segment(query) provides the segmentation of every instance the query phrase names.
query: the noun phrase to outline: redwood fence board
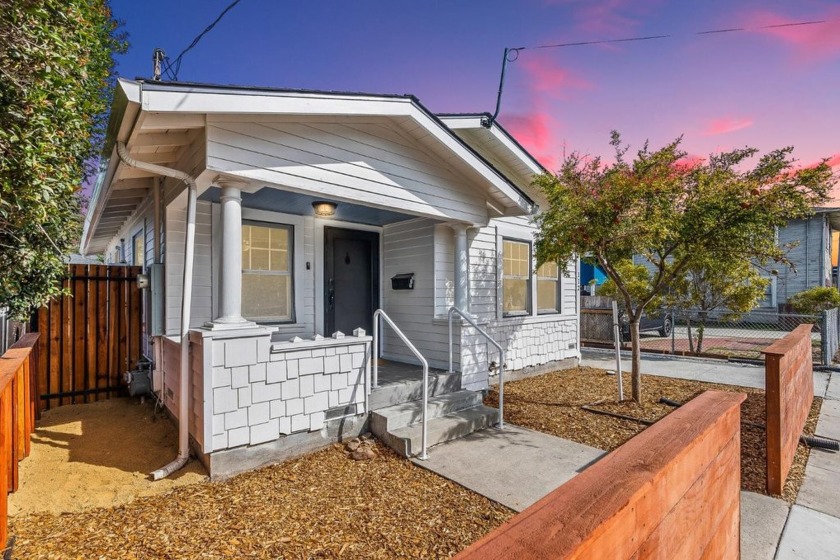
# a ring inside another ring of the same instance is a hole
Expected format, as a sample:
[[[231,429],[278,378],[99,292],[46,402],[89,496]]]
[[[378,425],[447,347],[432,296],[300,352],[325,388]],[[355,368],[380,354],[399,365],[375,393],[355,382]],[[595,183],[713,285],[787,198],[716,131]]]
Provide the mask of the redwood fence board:
[[[40,395],[40,408],[49,409],[60,405],[93,402],[121,394],[124,390],[123,373],[133,368],[140,356],[140,291],[134,279],[141,271],[140,267],[96,265],[69,265],[69,277],[63,282],[70,295],[55,299],[39,310],[32,323],[43,334],[38,348],[39,362],[36,394]]]
[[[740,554],[740,406],[746,395],[719,391],[707,391],[638,435],[461,553],[458,557],[465,560],[568,558],[604,558],[617,559],[678,558],[690,560],[704,558],[738,558]]]
[[[0,357],[0,543],[5,547],[8,540],[8,493],[16,491],[19,484],[19,475],[18,462],[29,455],[31,447],[30,438],[35,426],[37,391],[33,390],[33,377],[41,361],[37,353],[39,333],[30,333],[23,336]]]
[[[814,391],[811,352],[811,324],[803,324],[765,350],[767,477],[767,489],[772,494],[781,495],[798,446],[799,440],[808,417],[813,400]]]

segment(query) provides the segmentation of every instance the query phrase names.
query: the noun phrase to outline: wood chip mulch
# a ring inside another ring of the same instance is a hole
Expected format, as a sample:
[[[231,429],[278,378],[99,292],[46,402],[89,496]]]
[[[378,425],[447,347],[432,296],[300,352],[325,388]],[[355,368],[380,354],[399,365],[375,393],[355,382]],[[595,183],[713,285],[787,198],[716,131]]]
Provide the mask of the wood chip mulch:
[[[741,455],[742,489],[766,494],[766,464],[765,431],[748,424],[765,424],[765,399],[764,390],[647,375],[642,376],[642,404],[638,405],[630,399],[631,375],[624,374],[623,381],[626,401],[617,402],[617,378],[597,368],[579,367],[529,378],[505,384],[505,420],[513,424],[540,431],[608,451],[613,450],[646,428],[645,424],[584,411],[581,406],[590,405],[598,409],[655,422],[672,411],[672,407],[658,403],[661,396],[684,404],[705,390],[714,389],[747,393],[747,398],[741,409]],[[783,499],[793,504],[801,485],[810,448],[800,443],[784,489]],[[804,432],[813,436],[822,400],[815,397]],[[498,393],[493,389],[484,401],[489,406],[498,406]]]
[[[101,508],[73,514],[38,514],[13,519],[9,534],[16,536],[13,558],[105,558],[109,559],[208,558],[446,558],[455,554],[514,515],[512,511],[417,466],[372,439],[351,452],[339,445],[278,465],[244,474],[222,482],[207,482],[179,488],[167,494],[144,498],[116,508]]]

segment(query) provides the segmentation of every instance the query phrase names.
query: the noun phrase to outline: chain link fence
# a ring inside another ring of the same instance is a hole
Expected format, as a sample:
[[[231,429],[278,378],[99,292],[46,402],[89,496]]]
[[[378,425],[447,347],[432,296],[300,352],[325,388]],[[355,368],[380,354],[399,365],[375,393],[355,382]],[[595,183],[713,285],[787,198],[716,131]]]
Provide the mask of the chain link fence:
[[[754,360],[763,360],[762,351],[801,324],[812,324],[812,348],[814,364],[828,366],[835,362],[840,346],[840,310],[833,309],[814,315],[782,313],[771,310],[755,310],[739,316],[724,311],[702,312],[697,310],[675,309],[667,308],[648,311],[641,324],[640,344],[642,351],[672,354],[704,356]],[[614,345],[612,325],[613,318],[605,297],[592,302],[582,297],[581,322],[581,337],[583,345],[598,346]],[[623,349],[630,349],[628,321],[620,319]]]

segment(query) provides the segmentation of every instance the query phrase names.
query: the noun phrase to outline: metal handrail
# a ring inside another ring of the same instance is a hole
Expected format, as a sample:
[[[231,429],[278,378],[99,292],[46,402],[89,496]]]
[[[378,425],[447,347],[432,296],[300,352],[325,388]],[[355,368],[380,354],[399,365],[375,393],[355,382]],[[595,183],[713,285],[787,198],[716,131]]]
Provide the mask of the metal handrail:
[[[457,313],[459,315],[471,325],[493,345],[498,349],[500,354],[499,373],[499,418],[498,429],[504,429],[504,383],[505,351],[502,346],[491,337],[487,332],[480,328],[472,318],[453,305],[448,311],[449,351],[449,369],[448,373],[454,373],[453,366],[453,344],[452,333],[453,335],[452,322],[453,314]]]
[[[376,388],[378,384],[379,329],[379,317],[389,324],[394,331],[412,352],[421,362],[423,369],[423,375],[422,398],[423,405],[422,424],[422,434],[421,453],[418,458],[425,461],[428,457],[427,450],[428,385],[428,379],[429,369],[428,362],[387,314],[382,309],[378,309],[374,312],[373,321],[373,338],[372,347],[373,357],[373,378],[372,387]]]

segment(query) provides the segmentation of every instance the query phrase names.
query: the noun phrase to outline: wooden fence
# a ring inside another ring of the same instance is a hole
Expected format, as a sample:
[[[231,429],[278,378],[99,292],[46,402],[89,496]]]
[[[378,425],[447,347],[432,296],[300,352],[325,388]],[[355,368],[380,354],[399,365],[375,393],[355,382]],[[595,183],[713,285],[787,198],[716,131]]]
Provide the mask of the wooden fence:
[[[35,320],[37,331],[41,333],[39,366],[42,407],[48,409],[61,405],[90,402],[117,395],[123,388],[122,374],[133,368],[140,356],[141,328],[141,297],[135,279],[141,271],[140,267],[93,265],[70,265],[70,274],[64,285],[71,295],[55,299],[48,305],[40,309]]]
[[[612,310],[613,299],[602,296],[581,296],[580,322],[581,336],[581,342],[599,344],[614,344],[614,330]]]
[[[0,530],[0,544],[5,547],[8,540],[8,493],[16,491],[18,487],[18,462],[30,454],[30,436],[33,431],[38,413],[37,399],[38,391],[38,333],[30,333],[23,336],[0,357],[0,470]]]
[[[707,391],[638,435],[461,553],[458,558],[465,560],[569,558],[605,558],[614,559],[677,558],[681,559],[718,558],[737,559],[740,555],[740,405],[746,395],[731,392]]]
[[[767,489],[772,494],[781,495],[786,480],[797,449],[798,444],[812,405],[814,392],[812,361],[811,335],[812,325],[804,324],[795,328],[792,332],[765,349],[766,415],[767,475]]]

